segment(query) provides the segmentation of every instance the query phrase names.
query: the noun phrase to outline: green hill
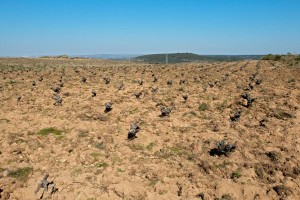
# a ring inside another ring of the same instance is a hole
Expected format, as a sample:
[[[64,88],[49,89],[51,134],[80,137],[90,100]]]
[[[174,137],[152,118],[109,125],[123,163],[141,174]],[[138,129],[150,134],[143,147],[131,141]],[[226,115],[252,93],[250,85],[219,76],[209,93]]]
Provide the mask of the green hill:
[[[252,60],[257,60],[261,58],[261,56],[257,55],[200,55],[192,53],[170,53],[172,54],[168,54],[168,62],[171,63],[193,62],[208,61],[234,61],[251,59]],[[166,61],[166,54],[149,54],[151,55],[146,55],[135,57],[134,60],[142,62],[153,63],[165,63]]]

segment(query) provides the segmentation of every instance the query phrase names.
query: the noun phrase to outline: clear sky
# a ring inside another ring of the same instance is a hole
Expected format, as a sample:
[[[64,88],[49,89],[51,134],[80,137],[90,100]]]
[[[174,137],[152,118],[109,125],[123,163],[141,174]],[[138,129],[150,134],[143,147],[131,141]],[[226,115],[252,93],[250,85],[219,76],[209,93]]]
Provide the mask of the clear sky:
[[[67,54],[74,55],[99,54],[103,53],[112,54],[138,54],[172,52],[192,52],[202,54],[255,54],[278,53],[300,53],[300,0],[0,0],[0,56],[23,56]]]

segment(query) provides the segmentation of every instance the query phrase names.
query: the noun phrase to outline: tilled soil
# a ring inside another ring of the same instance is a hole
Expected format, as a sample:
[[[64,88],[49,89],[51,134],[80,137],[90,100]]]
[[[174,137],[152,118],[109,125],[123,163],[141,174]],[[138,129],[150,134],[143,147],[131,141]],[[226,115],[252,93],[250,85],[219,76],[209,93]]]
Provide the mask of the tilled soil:
[[[34,192],[45,175],[49,174],[48,181],[55,183],[43,195],[43,199],[191,199],[247,199],[251,200],[268,199],[300,199],[300,127],[300,67],[298,63],[290,64],[272,61],[251,61],[158,65],[127,62],[118,62],[87,59],[25,59],[1,58],[0,63],[0,192],[1,199],[39,199],[44,189]],[[128,133],[133,124],[139,126],[129,140]],[[217,147],[223,139],[227,145],[222,149]]]

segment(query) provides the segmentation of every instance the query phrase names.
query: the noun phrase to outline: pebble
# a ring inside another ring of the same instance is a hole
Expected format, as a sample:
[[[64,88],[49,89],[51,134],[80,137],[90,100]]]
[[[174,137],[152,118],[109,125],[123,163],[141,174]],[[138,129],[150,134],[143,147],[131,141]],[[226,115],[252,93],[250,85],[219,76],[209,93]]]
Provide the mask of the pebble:
[[[8,176],[10,171],[8,170],[4,170],[2,173],[3,177],[7,177]]]

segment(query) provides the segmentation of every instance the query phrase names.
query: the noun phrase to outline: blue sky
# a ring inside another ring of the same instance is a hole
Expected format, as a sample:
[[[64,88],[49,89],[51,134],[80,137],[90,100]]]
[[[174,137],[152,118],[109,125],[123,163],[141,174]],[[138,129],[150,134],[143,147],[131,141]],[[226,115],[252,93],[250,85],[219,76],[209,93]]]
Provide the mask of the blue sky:
[[[71,0],[0,0],[0,56],[22,56],[67,54],[72,55],[98,54],[102,53],[113,54],[140,54],[170,52],[192,52],[200,54],[251,54],[284,53],[291,52],[300,54],[300,0]]]

